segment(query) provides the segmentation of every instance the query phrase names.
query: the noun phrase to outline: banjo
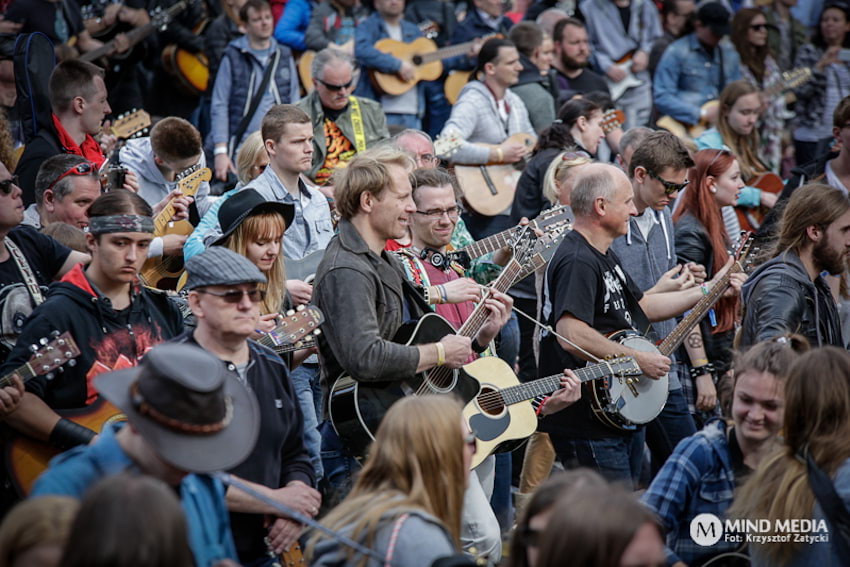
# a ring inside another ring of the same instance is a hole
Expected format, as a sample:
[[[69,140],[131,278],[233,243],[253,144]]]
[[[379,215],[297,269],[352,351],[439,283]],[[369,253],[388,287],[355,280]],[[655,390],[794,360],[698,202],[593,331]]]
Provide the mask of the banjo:
[[[644,376],[612,376],[592,383],[590,401],[594,414],[604,423],[619,429],[630,430],[636,425],[648,423],[660,414],[667,400],[669,379],[666,374],[657,381]],[[717,302],[730,285],[731,275],[742,271],[752,244],[751,233],[744,233],[736,255],[736,261],[729,270],[687,314],[668,336],[657,345],[636,331],[630,329],[613,332],[608,338],[632,349],[642,352],[656,352],[668,357],[679,347],[691,331]]]

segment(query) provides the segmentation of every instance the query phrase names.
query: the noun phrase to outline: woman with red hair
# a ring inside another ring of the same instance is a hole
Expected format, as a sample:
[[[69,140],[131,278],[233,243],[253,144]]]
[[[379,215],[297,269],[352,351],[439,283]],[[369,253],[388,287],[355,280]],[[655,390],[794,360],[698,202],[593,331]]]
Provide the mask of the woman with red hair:
[[[681,196],[681,203],[674,214],[676,253],[680,263],[693,262],[704,266],[711,278],[731,260],[728,250],[734,248],[740,236],[727,234],[720,208],[735,205],[744,186],[738,161],[729,150],[705,149],[695,155],[695,166],[689,173],[690,184]],[[690,376],[684,380],[683,386],[695,417],[699,420],[699,412],[715,413],[717,405],[716,378],[726,372],[731,362],[734,325],[738,312],[738,298],[722,298],[684,342],[690,363]]]

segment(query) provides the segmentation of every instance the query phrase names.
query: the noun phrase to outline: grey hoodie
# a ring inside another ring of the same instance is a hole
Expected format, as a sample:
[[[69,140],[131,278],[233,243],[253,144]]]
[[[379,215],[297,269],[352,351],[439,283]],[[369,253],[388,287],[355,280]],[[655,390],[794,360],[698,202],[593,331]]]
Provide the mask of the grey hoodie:
[[[154,161],[154,157],[149,137],[128,141],[120,151],[120,163],[137,174],[139,181],[139,195],[152,206],[164,199],[171,191],[177,187],[177,182],[167,182]],[[195,202],[198,210],[199,216],[203,216],[211,204],[208,199],[210,191],[209,183],[202,182],[195,197]],[[201,168],[206,167],[205,157],[202,151],[199,166]]]

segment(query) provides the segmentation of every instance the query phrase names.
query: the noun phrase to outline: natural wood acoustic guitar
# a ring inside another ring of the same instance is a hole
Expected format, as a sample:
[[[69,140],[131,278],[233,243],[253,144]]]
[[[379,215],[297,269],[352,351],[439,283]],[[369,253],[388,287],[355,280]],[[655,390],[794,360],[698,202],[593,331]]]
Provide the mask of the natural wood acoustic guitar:
[[[741,230],[752,232],[757,231],[770,209],[764,206],[750,207],[739,207],[735,208],[740,224]],[[764,191],[778,195],[783,191],[784,184],[780,176],[771,172],[766,172],[758,175],[747,183],[748,186],[752,186]]]

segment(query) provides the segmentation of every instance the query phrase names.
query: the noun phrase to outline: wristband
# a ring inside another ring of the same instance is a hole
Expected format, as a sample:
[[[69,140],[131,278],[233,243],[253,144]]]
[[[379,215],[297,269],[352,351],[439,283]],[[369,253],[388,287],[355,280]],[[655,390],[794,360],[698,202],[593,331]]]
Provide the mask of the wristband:
[[[549,399],[552,396],[545,396],[540,402],[535,412],[537,417],[541,417],[542,415],[542,411],[546,403]]]
[[[501,163],[505,160],[504,159],[503,151],[501,147],[497,147],[496,149],[497,153],[497,162]]]
[[[86,445],[98,434],[94,431],[65,418],[61,418],[56,424],[51,432],[48,440],[50,444],[64,451],[80,445]]]
[[[707,365],[710,361],[706,358],[697,358],[699,359],[694,359],[692,362],[692,366],[695,367],[701,367]]]
[[[226,146],[223,146],[219,147],[215,147],[213,152],[214,156],[222,155],[228,153],[228,150]]]
[[[445,363],[445,352],[444,345],[440,342],[435,343],[437,350],[437,366],[443,366]]]
[[[422,290],[423,296],[425,300],[425,301],[428,305],[432,305],[434,302],[431,300],[435,299],[431,293],[431,288],[429,287],[423,287]]]
[[[704,296],[705,296],[709,295],[710,290],[709,286],[705,283],[700,284],[700,289],[701,289]]]
[[[440,292],[442,300],[441,303],[448,303],[448,297],[446,289],[444,285],[440,283],[437,287]]]
[[[471,344],[471,348],[475,353],[480,354],[486,350],[488,348],[487,345],[481,345],[476,338],[476,339],[473,340]]]
[[[710,363],[697,367],[691,367],[690,370],[691,379],[695,381],[698,377],[703,375],[708,374],[714,377],[715,371],[714,365]]]

